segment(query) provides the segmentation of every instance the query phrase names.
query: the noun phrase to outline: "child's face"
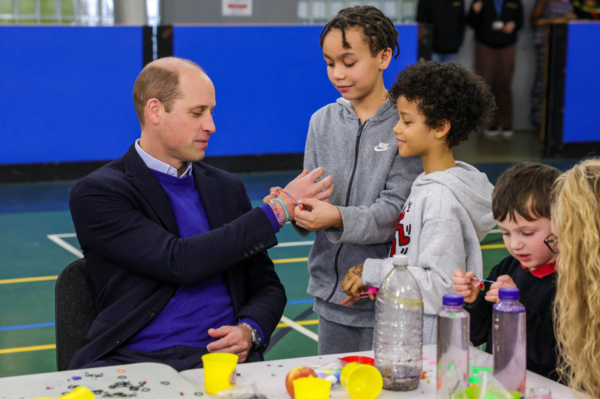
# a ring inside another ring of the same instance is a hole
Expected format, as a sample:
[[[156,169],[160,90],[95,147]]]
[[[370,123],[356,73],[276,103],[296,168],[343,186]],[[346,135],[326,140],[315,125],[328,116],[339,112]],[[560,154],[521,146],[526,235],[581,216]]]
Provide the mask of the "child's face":
[[[398,124],[394,127],[393,131],[396,135],[399,152],[402,157],[409,157],[419,155],[426,155],[437,141],[435,137],[435,131],[428,126],[425,122],[425,116],[419,112],[416,102],[409,102],[404,96],[400,96],[397,101],[397,107],[400,118]]]
[[[331,82],[346,100],[358,100],[362,99],[371,93],[379,82],[382,84],[382,73],[390,61],[383,51],[373,58],[369,46],[364,42],[361,29],[357,27],[345,30],[346,41],[352,48],[343,48],[342,33],[340,29],[332,29],[326,36],[323,42],[323,55],[327,65],[327,73]]]
[[[508,215],[504,221],[498,221],[498,226],[501,230],[506,247],[511,255],[520,261],[523,266],[530,270],[534,270],[541,266],[554,260],[555,256],[544,243],[545,238],[552,234],[550,218],[540,218],[533,221],[528,221],[516,212],[515,214],[515,220],[511,221]]]

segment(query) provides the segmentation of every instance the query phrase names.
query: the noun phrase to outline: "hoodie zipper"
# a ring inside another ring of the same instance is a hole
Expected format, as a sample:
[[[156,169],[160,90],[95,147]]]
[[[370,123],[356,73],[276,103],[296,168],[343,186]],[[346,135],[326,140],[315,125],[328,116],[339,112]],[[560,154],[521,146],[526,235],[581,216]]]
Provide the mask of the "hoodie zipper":
[[[353,170],[351,174],[349,182],[346,196],[345,207],[349,206],[351,191],[356,170],[358,161],[359,150],[361,137],[364,127],[368,120],[364,124],[360,125],[360,118],[359,120],[359,127],[355,145],[355,156]],[[340,254],[344,244],[340,244],[335,256],[334,267],[336,278],[335,283],[331,292],[326,299],[328,303],[335,293],[338,285],[339,279],[338,263]]]

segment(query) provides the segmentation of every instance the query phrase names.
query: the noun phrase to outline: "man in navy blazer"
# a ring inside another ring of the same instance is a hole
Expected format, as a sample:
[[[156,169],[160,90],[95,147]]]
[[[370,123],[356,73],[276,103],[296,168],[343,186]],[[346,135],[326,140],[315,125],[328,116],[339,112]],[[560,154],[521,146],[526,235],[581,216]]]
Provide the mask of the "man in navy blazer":
[[[216,104],[214,87],[210,79],[199,66],[189,61],[170,57],[151,62],[139,75],[134,86],[134,104],[142,129],[141,135],[124,156],[97,170],[77,183],[71,192],[70,207],[77,235],[98,294],[97,307],[99,312],[87,335],[88,343],[72,357],[70,369],[150,361],[168,364],[178,370],[202,367],[201,355],[212,352],[237,353],[240,362],[260,360],[281,317],[286,303],[286,294],[265,250],[277,244],[276,234],[286,220],[294,220],[295,204],[289,196],[281,193],[275,202],[253,209],[243,184],[233,175],[202,163],[210,136],[216,130],[211,113]],[[315,182],[325,171],[319,169],[310,173],[306,170],[285,188],[293,197],[327,199],[332,192],[331,177]]]

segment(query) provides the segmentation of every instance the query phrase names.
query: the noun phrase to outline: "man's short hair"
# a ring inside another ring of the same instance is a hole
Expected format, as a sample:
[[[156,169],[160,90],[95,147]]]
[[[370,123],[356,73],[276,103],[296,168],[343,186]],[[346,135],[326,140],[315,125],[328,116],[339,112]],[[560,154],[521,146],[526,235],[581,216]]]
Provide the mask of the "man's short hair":
[[[161,102],[167,113],[171,111],[174,101],[182,96],[179,87],[179,77],[184,67],[188,66],[204,72],[202,68],[192,61],[175,57],[166,57],[148,64],[139,75],[134,83],[133,96],[135,110],[142,127],[145,125],[144,108],[150,99],[155,98]]]
[[[504,221],[508,215],[510,221],[514,221],[517,213],[528,221],[532,221],[542,218],[551,218],[551,195],[553,184],[562,172],[551,166],[538,163],[524,162],[509,169],[500,176],[494,189],[492,201],[492,209],[494,218],[499,221]]]

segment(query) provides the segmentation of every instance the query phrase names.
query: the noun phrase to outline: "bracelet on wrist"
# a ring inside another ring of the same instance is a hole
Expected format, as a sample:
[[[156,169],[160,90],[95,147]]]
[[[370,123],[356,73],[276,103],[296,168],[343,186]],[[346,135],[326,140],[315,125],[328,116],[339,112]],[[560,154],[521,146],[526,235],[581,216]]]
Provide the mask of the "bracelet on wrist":
[[[284,222],[282,217],[275,204],[273,200],[270,200],[269,203],[275,214],[278,221],[279,226],[281,229],[284,225]]]
[[[303,210],[303,206],[291,196],[288,192],[284,190],[280,190],[280,191],[275,192],[272,194],[278,195],[281,193],[285,194],[299,207],[302,212]]]
[[[279,198],[275,198],[270,201],[270,202],[272,201],[280,203],[283,208],[284,211],[286,215],[286,217],[285,221],[291,220],[290,219],[289,214],[287,209],[285,205],[282,200],[278,199]]]

